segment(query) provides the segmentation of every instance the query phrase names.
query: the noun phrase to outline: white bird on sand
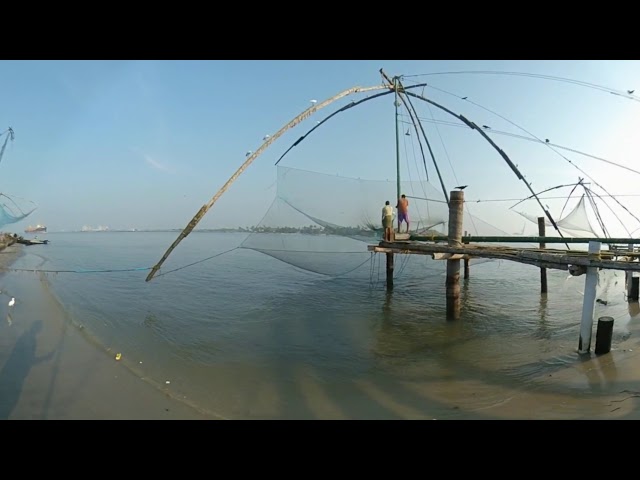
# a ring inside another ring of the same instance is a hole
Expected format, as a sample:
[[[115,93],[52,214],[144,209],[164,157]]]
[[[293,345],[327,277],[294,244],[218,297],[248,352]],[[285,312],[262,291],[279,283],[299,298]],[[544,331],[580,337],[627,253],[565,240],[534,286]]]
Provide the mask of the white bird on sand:
[[[310,101],[312,104],[316,104],[317,102],[317,100],[313,99]]]
[[[266,140],[270,138],[270,134],[269,136],[268,134],[264,136],[263,139],[264,140]]]
[[[11,307],[15,305],[15,299],[16,298],[12,297],[8,304],[9,307]]]

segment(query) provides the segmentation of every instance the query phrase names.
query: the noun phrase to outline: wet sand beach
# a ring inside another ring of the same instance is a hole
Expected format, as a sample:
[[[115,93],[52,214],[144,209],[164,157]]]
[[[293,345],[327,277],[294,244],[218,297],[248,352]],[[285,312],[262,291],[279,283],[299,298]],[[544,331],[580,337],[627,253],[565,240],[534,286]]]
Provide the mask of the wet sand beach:
[[[189,405],[188,399],[178,399],[179,394],[172,392],[169,385],[155,385],[140,377],[123,361],[115,361],[115,352],[106,351],[83,334],[82,328],[72,324],[55,298],[48,290],[47,284],[35,273],[9,273],[1,273],[0,342],[0,419],[218,419],[214,413],[202,411]],[[22,245],[12,245],[0,252],[0,267],[9,266],[21,252]],[[17,300],[13,307],[7,306],[11,296]]]

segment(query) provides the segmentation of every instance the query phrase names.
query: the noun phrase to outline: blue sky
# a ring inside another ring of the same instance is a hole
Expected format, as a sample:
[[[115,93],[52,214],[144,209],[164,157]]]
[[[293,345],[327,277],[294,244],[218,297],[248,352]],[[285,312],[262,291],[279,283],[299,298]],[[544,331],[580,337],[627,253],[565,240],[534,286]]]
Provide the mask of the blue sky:
[[[527,135],[509,122],[441,90],[465,97],[502,115],[541,138],[640,170],[640,138],[637,134],[640,102],[591,88],[521,76],[468,74],[407,77],[416,74],[469,70],[523,72],[572,78],[621,90],[640,88],[640,61],[411,61],[385,60],[299,61],[4,61],[0,63],[0,132],[11,126],[16,134],[0,164],[0,192],[34,201],[39,208],[26,220],[2,229],[20,232],[27,224],[44,223],[53,231],[78,229],[85,225],[107,225],[112,228],[182,228],[245,160],[245,152],[258,149],[265,134],[272,134],[309,105],[312,98],[321,101],[349,87],[380,85],[380,67],[390,75],[406,75],[405,84],[426,80],[425,95],[476,122],[502,131]],[[386,96],[340,114],[291,151],[281,164],[331,174],[376,179],[395,179],[395,134],[392,96]],[[458,183],[468,184],[467,199],[523,198],[530,194],[495,151],[474,132],[442,124],[424,123],[449,189]],[[345,100],[323,110],[278,140],[243,174],[202,221],[199,227],[229,227],[253,225],[262,218],[275,194],[276,160],[298,137],[326,115],[350,101]],[[492,137],[522,169],[536,191],[574,181],[582,174],[546,146],[503,135]],[[561,152],[614,194],[636,194],[639,175],[566,151]],[[524,220],[500,213],[512,204],[487,202],[470,205],[474,214],[503,228],[521,230]],[[457,120],[433,109],[418,105],[419,116],[449,122]],[[640,218],[640,197],[619,198]],[[412,158],[402,176],[421,174],[411,168]],[[540,214],[531,201],[526,211]]]

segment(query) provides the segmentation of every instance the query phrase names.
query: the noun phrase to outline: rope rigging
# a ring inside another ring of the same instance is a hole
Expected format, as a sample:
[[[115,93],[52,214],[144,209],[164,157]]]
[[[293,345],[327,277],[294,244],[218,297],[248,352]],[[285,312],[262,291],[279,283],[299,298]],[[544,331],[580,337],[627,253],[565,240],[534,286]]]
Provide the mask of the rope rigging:
[[[558,233],[560,237],[564,238],[553,217],[548,210],[537,197],[531,186],[505,152],[496,145],[491,138],[487,136],[482,129],[462,115],[456,114],[447,108],[425,97],[416,94],[412,92],[405,92],[409,95],[420,99],[432,105],[461,120],[471,128],[475,130],[488,141],[491,145],[502,157],[518,178],[524,182],[526,186],[531,192],[541,208],[545,213],[554,228]],[[565,244],[568,250],[570,249],[568,244]]]
[[[524,183],[560,237],[565,238],[548,208],[543,205],[540,199],[518,167],[482,128],[461,114],[457,114],[448,108],[428,98],[423,94],[419,95],[411,90],[419,86],[425,87],[427,84],[411,85],[405,86],[400,79],[408,76],[394,77],[392,81],[381,69],[380,73],[385,77],[386,84],[366,88],[356,87],[344,91],[319,103],[312,101],[313,105],[294,118],[260,146],[257,151],[247,153],[248,157],[231,177],[218,191],[207,204],[203,205],[164,254],[148,275],[145,281],[150,281],[174,249],[195,227],[213,205],[246,168],[267,148],[286,131],[292,128],[319,110],[340,99],[352,94],[376,90],[382,91],[357,101],[353,101],[337,110],[319,122],[306,133],[298,138],[277,160],[276,165],[296,146],[300,144],[307,136],[336,115],[364,102],[393,93],[403,104],[414,129],[422,152],[425,175],[429,175],[421,140],[424,139],[440,181],[443,193],[448,203],[448,193],[430,142],[412,101],[413,97],[419,99],[451,115],[468,127],[478,132],[500,155],[519,180]],[[539,76],[539,78],[552,79],[617,93],[598,85],[547,76]],[[546,145],[571,164],[608,194],[606,190],[580,169],[569,159],[556,150],[545,140]],[[484,108],[521,129],[542,143],[540,139],[508,119],[486,108],[471,102],[480,108]],[[622,207],[629,211],[618,200],[612,197]],[[633,91],[628,91],[627,94],[631,99]],[[396,140],[397,151],[400,143]],[[437,74],[444,74],[452,72],[440,72]],[[517,71],[508,74],[519,74]],[[434,123],[433,114],[429,108]],[[405,156],[407,152],[405,143]]]
[[[564,77],[524,72],[489,70],[468,70],[464,71],[432,72],[431,73],[407,75],[401,76],[404,78],[422,77],[444,75],[495,75],[518,76],[534,78],[572,84],[609,93],[630,99],[636,101],[640,101],[640,97],[633,95],[635,90],[628,90],[624,91],[589,82],[572,79]]]
[[[568,151],[583,156],[609,164],[629,171],[633,173],[640,174],[640,171],[619,163],[614,162],[605,158],[552,142],[547,142],[547,139],[543,140],[539,138],[534,138],[509,132],[499,130],[492,128],[490,133],[493,134],[503,135],[528,141],[541,144],[547,144],[553,147]],[[454,122],[442,120],[431,119],[419,117],[421,121],[438,125],[468,129],[468,126]],[[403,123],[408,125],[412,123],[401,119],[402,124]]]
[[[550,143],[545,140],[544,144],[554,152],[592,181],[597,186],[603,190],[608,195],[622,208],[631,216],[640,223],[640,219],[635,215],[624,205],[613,196],[610,195],[608,191],[591,176],[578,166],[571,160],[553,147]],[[502,115],[490,109],[470,100],[466,97],[462,97],[458,95],[440,88],[429,85],[427,86],[439,91],[470,103],[508,122],[529,135],[533,138],[542,143],[542,139],[541,139],[523,127]],[[478,129],[477,125],[474,127],[484,136],[489,138],[484,132],[483,130]],[[640,173],[627,167],[622,167],[635,172],[636,173]],[[552,225],[555,222],[550,218]],[[546,214],[548,212],[543,208]],[[530,183],[526,182],[530,187]]]

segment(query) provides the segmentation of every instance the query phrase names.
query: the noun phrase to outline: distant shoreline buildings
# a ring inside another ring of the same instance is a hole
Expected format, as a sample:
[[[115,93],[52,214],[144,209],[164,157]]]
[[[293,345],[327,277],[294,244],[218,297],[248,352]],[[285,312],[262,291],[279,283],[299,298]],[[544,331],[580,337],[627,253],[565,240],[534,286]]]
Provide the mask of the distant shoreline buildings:
[[[193,230],[193,233],[206,233],[210,232],[221,233],[243,233],[247,234],[254,233],[283,234],[329,235],[354,236],[367,236],[376,237],[381,229],[373,225],[348,227],[307,225],[300,227],[286,226],[282,227],[257,226],[229,228],[198,228]],[[181,232],[183,228],[161,228],[157,229],[147,228],[117,228],[113,229],[108,226],[100,225],[96,227],[85,225],[79,230],[56,230],[50,233],[71,233],[94,232],[112,232],[116,233],[129,232]],[[434,230],[429,230],[428,234],[439,235],[442,234]]]
[[[102,226],[100,225],[94,228],[94,227],[84,225],[81,229],[82,232],[103,232],[108,231],[110,230],[108,226]]]

